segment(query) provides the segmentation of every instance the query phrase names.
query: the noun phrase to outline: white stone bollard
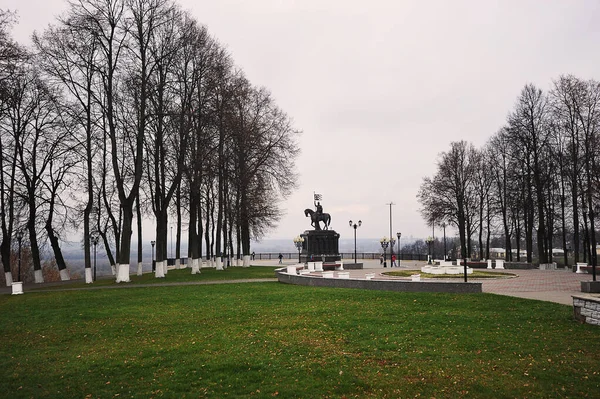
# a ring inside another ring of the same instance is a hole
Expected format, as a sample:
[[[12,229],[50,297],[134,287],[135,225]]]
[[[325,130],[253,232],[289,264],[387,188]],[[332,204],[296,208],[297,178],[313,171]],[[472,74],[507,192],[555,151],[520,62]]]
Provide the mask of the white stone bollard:
[[[323,262],[319,261],[320,262],[314,262],[315,266],[315,271],[322,272],[323,270]]]
[[[496,262],[496,269],[505,269],[504,266],[505,261],[501,259],[497,259]]]
[[[420,274],[413,274],[415,275],[411,275],[411,281],[417,282],[421,281],[420,276],[421,278]]]
[[[308,271],[313,272],[315,271],[315,262],[308,262],[307,267],[308,267]]]
[[[492,261],[493,260],[489,259],[487,261],[487,269],[492,269]]]
[[[339,263],[339,267],[336,263],[336,270],[341,271],[345,270],[344,269],[343,267],[343,263],[341,260]]]
[[[10,285],[12,285],[12,295],[24,294],[23,289],[22,282],[14,282]]]
[[[457,259],[456,264],[458,266],[460,266],[462,262],[462,259]]]
[[[322,277],[325,278],[333,278],[334,276],[334,272],[332,271],[326,271],[322,272]]]

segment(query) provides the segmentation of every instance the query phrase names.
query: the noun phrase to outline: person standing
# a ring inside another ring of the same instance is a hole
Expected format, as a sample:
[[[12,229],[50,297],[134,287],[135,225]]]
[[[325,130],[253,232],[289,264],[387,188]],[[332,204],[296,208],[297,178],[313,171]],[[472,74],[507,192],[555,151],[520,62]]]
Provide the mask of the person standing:
[[[392,261],[391,263],[391,267],[397,266],[396,263],[396,255],[394,254],[392,254],[391,261]]]
[[[283,256],[280,252],[278,256],[279,260],[279,264],[283,264],[282,263]]]

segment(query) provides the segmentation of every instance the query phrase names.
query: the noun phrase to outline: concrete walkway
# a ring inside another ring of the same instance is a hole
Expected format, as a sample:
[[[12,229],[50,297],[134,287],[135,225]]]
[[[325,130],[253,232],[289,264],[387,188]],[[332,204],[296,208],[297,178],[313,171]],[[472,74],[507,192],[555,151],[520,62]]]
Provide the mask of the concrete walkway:
[[[592,274],[577,274],[570,271],[514,270],[493,270],[499,272],[517,275],[513,277],[494,279],[469,279],[469,281],[482,282],[482,292],[553,302],[572,306],[572,295],[581,295],[580,281],[592,281]],[[28,292],[27,288],[35,286],[35,292],[42,292],[44,287],[51,287],[62,286],[62,288],[55,288],[51,291],[62,290],[89,289],[107,289],[183,285],[221,284],[232,283],[263,282],[278,281],[274,279],[210,281],[146,284],[106,286],[102,287],[69,288],[69,283],[82,280],[75,280],[64,282],[45,283],[38,285],[26,284],[23,291]],[[390,278],[382,274],[388,271],[401,270],[414,270],[418,272],[425,262],[411,261],[402,261],[402,266],[391,268],[384,268],[380,265],[379,260],[363,260],[363,270],[348,270],[351,278],[364,278],[366,273],[375,273],[376,278]],[[251,263],[257,266],[279,266],[278,260],[258,260]],[[11,287],[0,287],[0,294],[11,294]],[[281,266],[292,265],[298,263],[293,260],[284,260]],[[455,278],[445,281],[457,281]],[[346,259],[345,263],[353,263]]]

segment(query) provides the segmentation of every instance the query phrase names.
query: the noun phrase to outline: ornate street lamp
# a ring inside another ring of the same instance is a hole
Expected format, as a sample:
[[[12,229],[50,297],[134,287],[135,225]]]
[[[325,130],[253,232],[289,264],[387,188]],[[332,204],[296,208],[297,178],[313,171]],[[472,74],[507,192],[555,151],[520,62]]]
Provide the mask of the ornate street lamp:
[[[399,266],[401,266],[401,258],[400,254],[401,254],[400,250],[401,246],[400,244],[401,236],[401,232],[397,232],[396,234],[398,239],[398,249],[397,253],[398,253]]]
[[[21,248],[23,236],[24,235],[22,230],[19,230],[17,233],[18,247],[18,280],[20,283],[21,279]]]
[[[380,241],[381,246],[384,252],[384,262],[383,264],[384,268],[387,267],[386,260],[386,250],[390,242],[388,238],[384,236]]]
[[[428,245],[428,264],[431,265],[432,263],[432,256],[431,247],[434,241],[434,240],[430,235],[428,238],[427,236],[426,242]]]
[[[156,243],[155,241],[151,241],[152,251],[151,264],[152,262],[152,272],[155,272],[155,268],[154,253],[154,247]]]
[[[91,242],[94,247],[94,264],[93,281],[96,281],[97,276],[96,272],[96,268],[97,250],[97,246],[99,242],[99,237],[97,236],[92,236],[91,238]]]
[[[304,238],[300,236],[296,236],[293,240],[293,241],[295,245],[298,250],[299,258],[299,263],[301,263],[301,260],[300,255],[304,240]]]
[[[359,219],[358,224],[354,223],[354,225],[352,220],[349,221],[349,226],[353,228],[354,230],[354,262],[356,265],[357,261],[357,244],[356,246],[357,240],[356,231],[358,227],[359,227],[362,225],[362,221],[360,220]]]

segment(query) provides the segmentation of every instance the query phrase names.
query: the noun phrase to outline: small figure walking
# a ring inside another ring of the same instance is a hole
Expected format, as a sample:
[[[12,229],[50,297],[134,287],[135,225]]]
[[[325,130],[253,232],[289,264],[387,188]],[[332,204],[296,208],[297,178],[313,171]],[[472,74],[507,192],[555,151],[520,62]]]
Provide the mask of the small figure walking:
[[[384,261],[383,256],[384,255],[380,255],[379,261],[380,259],[380,265],[384,264],[383,263],[383,259]]]
[[[391,267],[392,267],[396,266],[397,268],[396,261],[396,255],[394,254],[392,254],[391,261],[392,261],[391,263]]]
[[[279,264],[283,264],[282,263],[283,256],[280,252],[278,256],[279,260]]]
[[[255,259],[255,252],[253,251],[251,255],[252,261],[256,260]]]

